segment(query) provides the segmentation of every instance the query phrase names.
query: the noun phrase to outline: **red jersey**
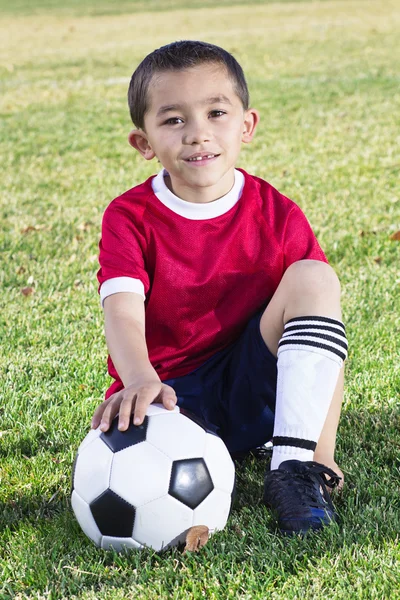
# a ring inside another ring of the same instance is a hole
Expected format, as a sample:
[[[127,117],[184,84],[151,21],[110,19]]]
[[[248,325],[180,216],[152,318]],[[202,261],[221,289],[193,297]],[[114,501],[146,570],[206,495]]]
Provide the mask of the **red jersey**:
[[[146,340],[150,361],[162,380],[183,376],[201,365],[214,354],[236,340],[252,316],[268,303],[278,286],[286,269],[294,262],[304,259],[327,261],[306,218],[300,208],[265,181],[235,169],[235,187],[229,194],[221,199],[202,205],[186,202],[173,195],[166,187],[162,173],[129,190],[111,202],[103,217],[98,277],[102,299],[113,293],[128,291],[141,292],[145,299],[145,322]],[[124,387],[109,356],[109,374],[116,380],[107,392],[106,397]]]

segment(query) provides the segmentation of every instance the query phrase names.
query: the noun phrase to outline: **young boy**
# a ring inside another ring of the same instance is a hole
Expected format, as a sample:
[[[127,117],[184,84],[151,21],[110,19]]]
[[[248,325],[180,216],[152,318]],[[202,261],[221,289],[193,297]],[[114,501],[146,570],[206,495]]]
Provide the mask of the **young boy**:
[[[231,453],[247,451],[273,438],[273,456],[264,484],[264,503],[277,512],[280,530],[289,533],[318,529],[336,518],[328,489],[337,485],[342,475],[333,458],[342,397],[343,365],[348,349],[341,317],[339,283],[300,208],[264,181],[234,168],[242,145],[252,141],[260,116],[249,104],[248,90],[242,69],[233,56],[217,46],[197,41],[181,41],[162,47],[145,58],[132,76],[128,95],[131,117],[136,128],[129,134],[129,142],[147,161],[156,157],[163,167],[160,173],[115,199],[105,211],[100,248],[99,290],[104,309],[106,338],[109,350],[109,373],[115,380],[93,417],[92,426],[106,431],[117,412],[120,431],[128,428],[132,413],[134,424],[142,424],[148,405],[156,401],[172,410],[176,403],[201,416],[222,437]]]

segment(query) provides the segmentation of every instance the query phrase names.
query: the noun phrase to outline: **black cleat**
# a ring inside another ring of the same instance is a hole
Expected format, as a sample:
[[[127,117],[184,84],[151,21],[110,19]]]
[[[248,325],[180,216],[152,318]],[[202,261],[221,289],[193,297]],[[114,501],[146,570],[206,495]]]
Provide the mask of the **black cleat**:
[[[287,534],[305,533],[310,530],[317,530],[337,519],[327,486],[333,489],[337,486],[341,478],[331,469],[317,462],[303,462],[296,460],[289,460],[280,464],[277,470],[269,471],[265,477],[263,501],[265,505],[277,513],[279,527],[282,533]]]

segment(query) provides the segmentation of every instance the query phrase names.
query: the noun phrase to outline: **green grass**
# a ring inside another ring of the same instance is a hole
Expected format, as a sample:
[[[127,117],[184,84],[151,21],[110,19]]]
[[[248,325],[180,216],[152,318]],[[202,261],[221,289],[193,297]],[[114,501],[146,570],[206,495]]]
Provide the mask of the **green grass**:
[[[91,15],[100,16],[116,14],[138,13],[154,11],[162,11],[181,10],[187,7],[191,9],[215,7],[215,0],[191,0],[189,4],[183,5],[182,0],[118,0],[114,2],[110,0],[69,0],[65,3],[58,0],[16,0],[12,2],[8,0],[0,0],[0,13],[16,15],[39,15],[48,13],[59,15]],[[243,0],[219,0],[218,6],[233,7],[231,6],[243,5]],[[247,6],[258,5],[275,4],[277,0],[249,0]],[[317,1],[315,0],[278,0],[287,3]]]
[[[0,598],[79,599],[234,598],[248,599],[399,598],[400,319],[399,243],[389,238],[400,229],[399,183],[400,165],[399,146],[400,106],[398,56],[400,8],[395,1],[341,1],[242,4],[229,2],[203,8],[173,1],[174,11],[159,12],[162,2],[130,2],[116,2],[7,2],[1,0],[3,42],[0,52],[1,260],[0,333],[1,337],[0,410]],[[105,366],[106,352],[96,280],[98,242],[102,212],[111,199],[157,170],[158,165],[143,162],[125,142],[130,126],[125,99],[128,79],[140,59],[155,47],[181,37],[207,39],[235,53],[247,72],[253,103],[263,114],[257,138],[241,155],[240,166],[264,178],[297,202],[305,211],[342,282],[344,315],[350,343],[345,400],[338,438],[337,461],[346,474],[346,492],[337,502],[342,524],[305,539],[281,539],[271,516],[259,501],[264,464],[250,459],[238,468],[238,499],[227,527],[197,555],[182,555],[177,549],[160,556],[150,551],[120,556],[96,549],[81,533],[69,507],[70,472],[75,450],[87,431],[92,412],[102,398],[108,382]],[[29,285],[35,292],[26,298],[20,291]],[[144,6],[158,11],[143,13]]]

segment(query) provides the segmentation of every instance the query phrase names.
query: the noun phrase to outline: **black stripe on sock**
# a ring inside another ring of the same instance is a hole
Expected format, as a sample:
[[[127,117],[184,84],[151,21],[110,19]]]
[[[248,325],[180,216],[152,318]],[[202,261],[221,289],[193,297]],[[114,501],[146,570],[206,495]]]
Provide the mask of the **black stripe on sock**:
[[[278,349],[282,346],[287,345],[301,345],[313,347],[326,350],[337,355],[345,362],[346,354],[335,348],[331,346],[317,342],[307,340],[303,340],[283,339],[279,342]]]
[[[325,335],[322,333],[301,331],[295,332],[295,334],[283,337],[282,340],[292,340],[294,344],[296,336],[306,336],[318,338],[330,342],[334,343],[342,347],[347,351],[348,346],[347,342],[329,335]]]
[[[331,332],[343,337],[346,338],[346,335],[344,331],[339,330],[336,328],[327,326],[319,325],[309,325],[303,324],[305,325],[300,325],[296,326],[294,325],[288,326],[290,327],[285,326],[284,330],[285,334],[287,332],[293,331],[313,329]]]
[[[316,447],[316,442],[299,438],[288,437],[282,436],[275,436],[272,440],[274,447],[279,446],[286,446],[295,447],[308,450],[315,451]]]
[[[293,322],[298,321],[316,321],[328,323],[335,324],[339,326],[345,331],[345,327],[343,323],[340,321],[331,318],[319,316],[302,316],[300,317],[295,317],[291,319],[286,322],[286,325]]]

